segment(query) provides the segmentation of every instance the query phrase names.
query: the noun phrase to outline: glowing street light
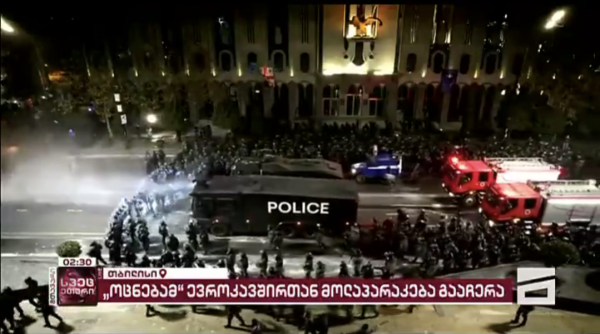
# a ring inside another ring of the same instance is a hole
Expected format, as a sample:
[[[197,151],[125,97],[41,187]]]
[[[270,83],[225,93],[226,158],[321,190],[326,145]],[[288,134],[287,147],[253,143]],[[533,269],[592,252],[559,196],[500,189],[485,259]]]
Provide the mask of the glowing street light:
[[[561,27],[564,19],[566,15],[566,11],[564,10],[558,10],[554,12],[553,12],[546,22],[545,27],[546,30],[551,30],[558,27]]]
[[[15,31],[15,30],[4,18],[0,17],[0,21],[1,26],[0,27],[1,31],[8,33],[14,33]]]
[[[146,121],[151,124],[155,124],[158,120],[157,116],[154,114],[148,114],[146,117]]]

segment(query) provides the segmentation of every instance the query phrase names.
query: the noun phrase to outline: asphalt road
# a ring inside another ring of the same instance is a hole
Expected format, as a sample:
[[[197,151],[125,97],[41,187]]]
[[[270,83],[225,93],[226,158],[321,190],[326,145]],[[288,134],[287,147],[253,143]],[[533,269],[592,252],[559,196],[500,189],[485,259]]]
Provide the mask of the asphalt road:
[[[53,256],[54,248],[64,240],[80,240],[84,244],[103,238],[106,231],[109,217],[120,199],[135,193],[140,186],[144,175],[144,159],[124,157],[122,158],[95,158],[77,159],[74,167],[69,165],[69,160],[56,158],[43,161],[32,162],[9,182],[3,182],[2,203],[1,207],[2,257],[18,256],[33,257]],[[389,208],[359,210],[359,222],[364,222],[374,218],[381,220],[395,216],[397,207],[408,207],[410,216],[417,216],[417,208],[427,207],[433,210],[451,210],[452,204],[448,199],[436,200],[440,193],[434,194],[426,190],[436,189],[434,183],[430,182],[415,186],[398,185],[393,189],[387,186],[374,184],[361,185],[361,203],[367,205],[389,206]],[[187,211],[168,215],[167,221],[172,233],[183,234],[188,218]],[[151,220],[150,227],[152,232],[157,231],[159,220]],[[373,192],[378,192],[382,195],[375,196]],[[439,217],[436,213],[433,218]]]
[[[25,224],[29,219],[18,220],[22,224],[14,224],[12,230],[8,230],[5,224],[6,220],[3,212],[1,243],[1,258],[41,258],[54,257],[56,246],[67,240],[75,240],[84,245],[88,245],[93,241],[103,241],[107,227],[107,220],[105,215],[96,213],[96,223],[92,222],[89,213],[74,213],[62,213],[64,219],[57,220],[61,225],[47,223],[38,225]],[[230,246],[239,249],[245,250],[250,254],[255,254],[266,246],[266,239],[258,237],[234,237],[221,239],[215,244],[220,245],[214,250],[214,254],[224,254],[225,249]],[[184,229],[188,221],[188,216],[186,212],[175,212],[165,217],[170,231],[176,234],[181,242],[185,242]],[[394,218],[396,214],[394,210],[360,210],[360,221],[366,222],[373,218],[382,220],[388,217]],[[150,251],[151,255],[158,255],[161,251],[160,241],[158,237],[158,229],[159,219],[149,221],[153,247]],[[296,246],[284,247],[292,255],[304,254],[308,251],[302,246],[297,246],[312,242],[304,240],[290,240],[285,243]],[[452,214],[454,211],[442,210],[429,210],[430,224],[438,224],[441,214]],[[477,212],[465,212],[462,217],[473,220],[477,219]],[[406,212],[415,220],[419,209],[407,209]],[[20,212],[13,215],[26,215],[31,212]],[[25,226],[29,227],[27,230],[20,228]],[[313,247],[313,252],[318,251]],[[332,248],[338,247],[332,244]],[[338,256],[341,251],[337,250]],[[60,231],[57,226],[61,227]]]
[[[88,206],[33,204],[28,203],[3,203],[0,208],[1,214],[1,226],[2,238],[11,234],[38,235],[58,234],[67,235],[74,233],[93,234],[102,233],[106,231],[111,213],[114,208],[106,206]],[[396,216],[396,208],[391,207],[387,209],[360,209],[358,216],[358,222],[365,222],[372,218],[383,219]],[[183,228],[187,224],[189,217],[187,212],[176,212],[167,216],[167,221],[173,233],[183,233]],[[433,208],[428,210],[434,212],[439,211],[449,213],[455,212],[452,208]],[[417,216],[419,208],[405,208],[411,216]],[[158,223],[159,219],[150,219],[151,228]],[[437,215],[430,215],[436,218]]]

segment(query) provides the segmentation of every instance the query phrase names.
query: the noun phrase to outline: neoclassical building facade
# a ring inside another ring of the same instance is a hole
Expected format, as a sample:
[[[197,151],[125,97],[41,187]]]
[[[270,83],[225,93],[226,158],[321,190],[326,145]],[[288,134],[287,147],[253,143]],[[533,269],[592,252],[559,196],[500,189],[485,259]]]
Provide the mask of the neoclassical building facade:
[[[443,127],[451,127],[466,121],[472,124],[483,122],[493,124],[499,104],[506,88],[527,80],[529,76],[526,27],[517,25],[520,13],[487,6],[484,10],[473,5],[399,5],[283,4],[260,10],[246,6],[211,13],[210,19],[184,21],[177,27],[165,30],[158,24],[139,24],[129,29],[132,65],[129,75],[144,79],[160,76],[183,77],[191,83],[214,79],[228,86],[243,115],[250,110],[261,109],[264,115],[296,122],[312,119],[321,122],[397,122],[408,119],[426,119],[438,123]],[[273,69],[276,87],[266,86],[260,70],[264,65]],[[195,110],[193,89],[190,89],[191,110]]]

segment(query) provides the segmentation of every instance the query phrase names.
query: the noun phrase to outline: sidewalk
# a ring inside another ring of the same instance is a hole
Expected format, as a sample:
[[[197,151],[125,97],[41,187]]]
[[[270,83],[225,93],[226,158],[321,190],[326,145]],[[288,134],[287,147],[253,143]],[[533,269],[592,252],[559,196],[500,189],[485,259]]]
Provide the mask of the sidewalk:
[[[418,307],[412,315],[405,312],[406,306],[380,308],[380,317],[364,320],[357,319],[352,323],[332,327],[329,332],[333,334],[349,333],[356,330],[366,322],[370,327],[377,328],[376,333],[449,333],[453,332],[472,333],[556,333],[592,333],[600,327],[600,318],[546,309],[537,309],[531,313],[527,325],[523,327],[516,327],[508,323],[514,315],[517,306],[510,305],[504,306],[451,306],[443,307],[444,314],[430,306]],[[248,328],[223,328],[226,322],[222,306],[202,307],[204,314],[194,314],[189,307],[155,307],[161,313],[149,318],[145,318],[145,306],[102,305],[94,308],[62,308],[57,311],[65,320],[68,325],[59,332],[96,333],[240,333],[249,332]],[[297,328],[276,321],[271,317],[248,310],[244,310],[241,315],[248,324],[253,317],[261,322],[265,333],[301,333]],[[57,330],[43,327],[43,319],[38,319],[24,329],[29,333],[56,333]],[[30,306],[26,302],[22,303],[27,314],[34,315]],[[359,316],[360,308],[356,307],[354,311],[355,316]],[[51,319],[52,324],[56,324],[56,320]],[[238,326],[237,319],[232,324]],[[323,307],[314,306],[322,311]]]

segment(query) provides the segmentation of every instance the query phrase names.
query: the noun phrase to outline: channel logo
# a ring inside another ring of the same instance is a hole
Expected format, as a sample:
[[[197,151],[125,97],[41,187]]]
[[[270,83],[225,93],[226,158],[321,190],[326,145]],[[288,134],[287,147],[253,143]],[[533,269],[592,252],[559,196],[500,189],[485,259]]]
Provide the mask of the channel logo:
[[[522,305],[555,305],[556,295],[556,268],[517,268],[517,304]]]

